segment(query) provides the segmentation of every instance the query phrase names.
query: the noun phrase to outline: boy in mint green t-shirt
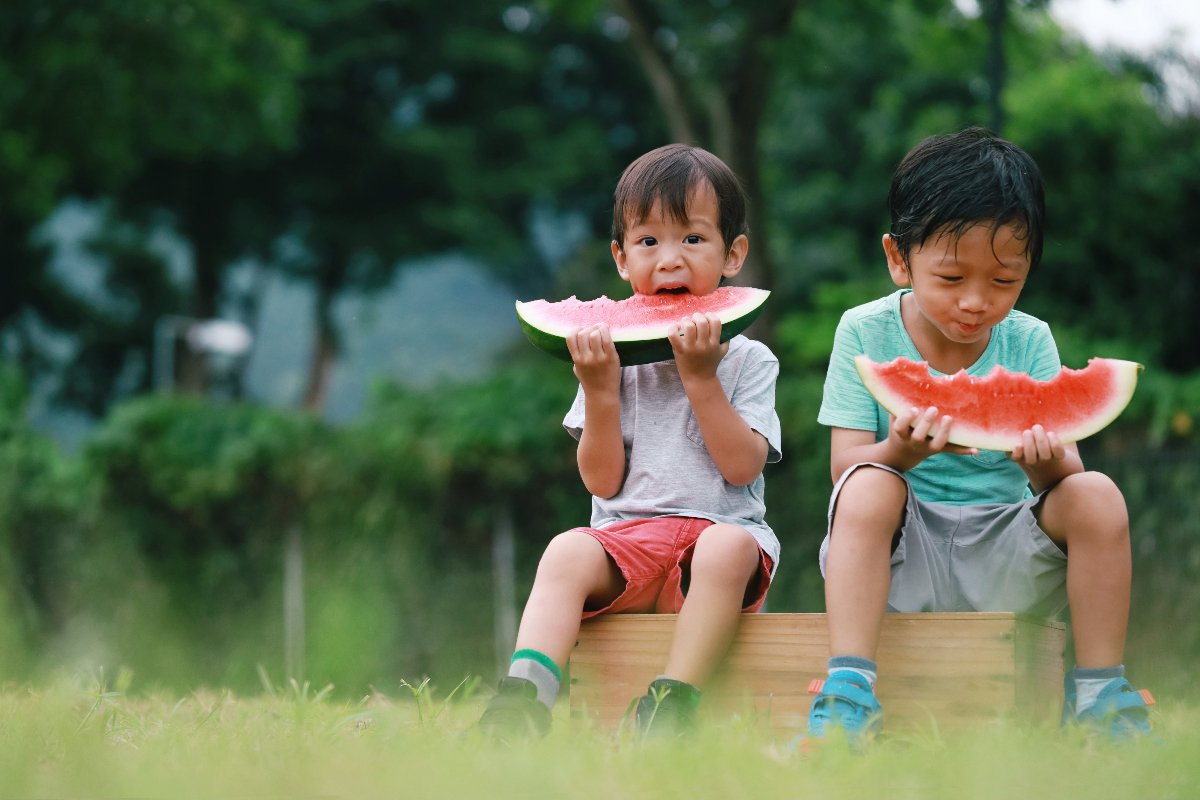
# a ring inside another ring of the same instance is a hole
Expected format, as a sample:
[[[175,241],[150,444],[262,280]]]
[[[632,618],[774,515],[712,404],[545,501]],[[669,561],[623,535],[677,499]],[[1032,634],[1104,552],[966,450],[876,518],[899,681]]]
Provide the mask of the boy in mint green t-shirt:
[[[1051,615],[1070,605],[1077,665],[1066,681],[1063,723],[1084,723],[1118,739],[1148,732],[1147,694],[1136,692],[1124,678],[1123,655],[1130,594],[1131,562],[1128,516],[1121,490],[1103,474],[1085,471],[1076,447],[1037,424],[1003,453],[947,444],[953,420],[932,408],[911,410],[893,419],[866,391],[852,363],[857,354],[882,363],[900,356],[928,362],[933,373],[985,375],[996,365],[1045,381],[1060,371],[1059,355],[1047,324],[1013,308],[1043,249],[1044,194],[1038,167],[1024,150],[980,128],[921,141],[899,164],[888,195],[892,224],[882,241],[889,273],[899,291],[845,312],[838,326],[818,420],[831,428],[831,474],[835,484],[820,560],[825,580],[831,654],[828,676],[811,709],[807,736],[819,738],[838,727],[855,743],[879,731],[884,715],[874,693],[878,636],[885,612],[1001,610]]]

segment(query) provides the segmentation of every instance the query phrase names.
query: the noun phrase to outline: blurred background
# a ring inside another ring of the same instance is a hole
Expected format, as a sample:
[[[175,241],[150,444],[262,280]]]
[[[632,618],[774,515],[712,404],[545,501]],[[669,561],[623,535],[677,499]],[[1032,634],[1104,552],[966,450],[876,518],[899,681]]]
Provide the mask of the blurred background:
[[[254,692],[263,676],[331,682],[347,697],[429,676],[446,688],[473,674],[490,681],[511,648],[516,620],[543,545],[557,532],[587,521],[588,503],[561,420],[576,387],[569,367],[534,350],[519,334],[513,300],[626,294],[607,252],[612,190],[623,167],[641,152],[671,141],[696,142],[723,157],[741,176],[753,201],[751,259],[739,282],[774,290],[768,315],[754,330],[780,356],[784,461],[767,469],[768,517],[785,548],[770,611],[823,611],[816,561],[829,489],[828,434],[815,420],[832,333],[842,310],[890,290],[880,250],[889,175],[899,158],[923,136],[981,123],[1025,146],[1044,168],[1050,213],[1046,252],[1018,307],[1051,321],[1068,367],[1100,354],[1147,365],[1132,407],[1111,427],[1082,445],[1086,463],[1114,475],[1126,493],[1134,526],[1135,593],[1128,662],[1137,680],[1163,692],[1180,691],[1200,654],[1200,325],[1200,266],[1194,241],[1200,203],[1200,9],[1189,3],[1098,0],[573,0],[432,2],[428,0],[7,0],[0,10],[0,680],[41,682],[62,671],[131,669],[141,689],[219,685]]]

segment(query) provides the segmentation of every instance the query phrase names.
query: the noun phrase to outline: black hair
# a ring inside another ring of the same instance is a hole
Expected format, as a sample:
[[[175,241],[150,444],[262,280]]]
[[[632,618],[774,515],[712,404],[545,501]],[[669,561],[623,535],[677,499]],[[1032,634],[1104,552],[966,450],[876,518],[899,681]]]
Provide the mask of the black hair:
[[[893,176],[888,198],[891,221],[890,233],[906,265],[911,250],[921,246],[929,239],[947,235],[957,238],[975,225],[988,224],[994,233],[1002,226],[1013,225],[1019,238],[1023,239],[1032,270],[1040,261],[1043,249],[1045,216],[1044,190],[1040,171],[1031,156],[1021,148],[984,128],[973,127],[954,133],[929,137],[918,144],[902,159]]]
[[[622,174],[614,193],[612,238],[622,250],[627,222],[644,220],[656,202],[661,202],[663,213],[680,222],[687,220],[687,203],[693,191],[705,183],[711,185],[716,197],[719,218],[718,222],[725,247],[729,248],[738,235],[748,235],[747,200],[743,187],[731,169],[718,157],[698,147],[682,144],[670,144],[644,154],[630,164]]]

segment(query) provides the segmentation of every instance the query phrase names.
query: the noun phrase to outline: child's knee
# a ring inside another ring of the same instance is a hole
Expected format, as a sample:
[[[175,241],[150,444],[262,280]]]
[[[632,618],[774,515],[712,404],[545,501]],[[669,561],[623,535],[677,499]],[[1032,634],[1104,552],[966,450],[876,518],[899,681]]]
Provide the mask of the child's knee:
[[[836,528],[839,522],[852,524],[857,528],[876,522],[883,522],[889,531],[898,528],[907,502],[908,486],[904,479],[887,470],[866,465],[858,468],[845,479],[838,494],[834,515],[834,524]]]
[[[1092,541],[1108,540],[1114,543],[1126,542],[1129,537],[1128,513],[1123,495],[1110,477],[1098,472],[1083,472],[1067,476],[1050,490],[1039,517],[1040,526],[1056,541],[1066,540],[1068,547],[1072,539],[1082,536]]]
[[[1116,526],[1128,527],[1127,509],[1123,495],[1113,480],[1103,473],[1090,471],[1066,476],[1051,492],[1062,492],[1063,498],[1076,514],[1086,515],[1095,520],[1102,520]]]
[[[592,536],[580,530],[569,530],[555,536],[547,545],[539,562],[538,577],[559,576],[576,572],[589,573],[593,572],[596,566],[608,562],[608,556],[602,545]]]
[[[762,558],[760,548],[757,542],[749,532],[739,526],[728,524],[714,524],[703,531],[697,539],[691,561],[691,571],[694,577],[697,572],[711,571],[738,575],[744,573],[747,577],[756,570]]]

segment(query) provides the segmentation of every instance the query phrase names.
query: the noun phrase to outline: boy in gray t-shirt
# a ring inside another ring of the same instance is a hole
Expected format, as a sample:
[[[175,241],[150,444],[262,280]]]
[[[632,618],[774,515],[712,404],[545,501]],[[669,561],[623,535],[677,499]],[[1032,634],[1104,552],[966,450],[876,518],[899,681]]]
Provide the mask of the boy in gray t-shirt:
[[[680,320],[670,337],[674,360],[622,368],[607,326],[600,324],[577,330],[567,340],[580,388],[563,425],[577,440],[580,477],[593,496],[590,526],[562,532],[547,545],[525,608],[510,668],[479,723],[484,732],[498,740],[544,734],[582,618],[618,611],[680,614],[665,669],[636,707],[638,729],[671,732],[686,728],[700,699],[700,688],[730,644],[742,613],[761,608],[779,556],[779,542],[765,520],[763,466],[780,458],[780,431],[773,400],[779,363],[766,346],[740,335],[722,345],[720,320],[714,315],[697,314]],[[620,276],[639,294],[674,293],[710,294],[740,271],[748,250],[745,196],[734,174],[718,158],[699,148],[676,144],[645,153],[625,170],[615,192],[612,252]]]

